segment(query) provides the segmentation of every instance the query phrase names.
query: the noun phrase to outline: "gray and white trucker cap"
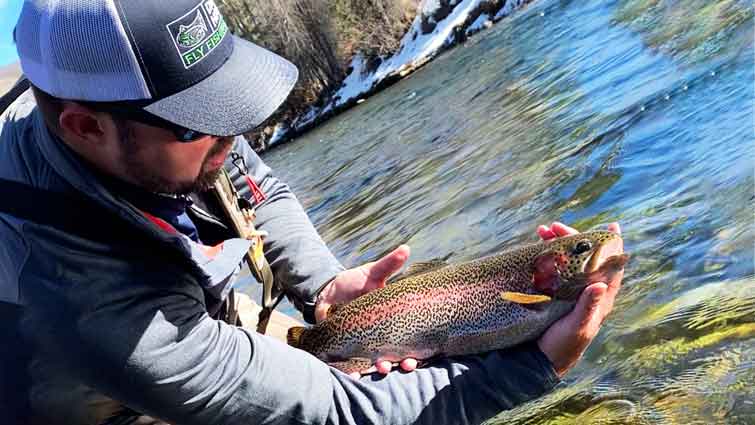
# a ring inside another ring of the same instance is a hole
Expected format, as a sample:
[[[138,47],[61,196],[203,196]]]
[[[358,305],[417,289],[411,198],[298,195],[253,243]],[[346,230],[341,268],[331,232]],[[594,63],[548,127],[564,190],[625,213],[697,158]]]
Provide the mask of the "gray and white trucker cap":
[[[273,113],[286,98],[296,81],[298,72],[295,66],[280,56],[231,34],[214,0],[25,0],[15,31],[17,48],[23,72],[35,86],[58,98],[74,100],[111,102],[136,100],[148,112],[172,123],[201,133],[222,136],[238,135],[254,128]]]

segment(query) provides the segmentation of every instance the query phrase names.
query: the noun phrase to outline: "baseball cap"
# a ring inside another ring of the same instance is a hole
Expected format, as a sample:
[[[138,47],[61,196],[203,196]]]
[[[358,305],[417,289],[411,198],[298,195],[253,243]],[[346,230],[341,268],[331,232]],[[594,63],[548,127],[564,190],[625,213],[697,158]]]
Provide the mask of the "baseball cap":
[[[23,72],[36,87],[58,98],[94,102],[136,101],[145,111],[171,123],[197,132],[219,136],[237,135],[251,130],[272,114],[287,97],[298,77],[297,67],[285,59],[255,44],[231,34],[214,0],[25,0],[15,31],[18,54]]]

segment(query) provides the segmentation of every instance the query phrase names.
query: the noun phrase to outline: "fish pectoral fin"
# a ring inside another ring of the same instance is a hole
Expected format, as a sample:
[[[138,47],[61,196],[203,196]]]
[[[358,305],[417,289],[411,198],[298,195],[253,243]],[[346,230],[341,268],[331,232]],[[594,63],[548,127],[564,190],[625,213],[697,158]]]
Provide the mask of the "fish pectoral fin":
[[[377,370],[374,366],[373,361],[368,358],[352,358],[345,360],[332,362],[328,362],[328,365],[348,374],[357,372],[361,374],[367,374],[376,372]]]
[[[307,328],[299,326],[295,326],[288,329],[287,336],[287,341],[288,345],[298,348],[301,347],[303,335]]]
[[[522,293],[518,292],[503,292],[500,294],[502,299],[515,303],[522,304],[534,304],[544,302],[548,302],[552,300],[552,298],[548,296],[544,295],[539,295]]]

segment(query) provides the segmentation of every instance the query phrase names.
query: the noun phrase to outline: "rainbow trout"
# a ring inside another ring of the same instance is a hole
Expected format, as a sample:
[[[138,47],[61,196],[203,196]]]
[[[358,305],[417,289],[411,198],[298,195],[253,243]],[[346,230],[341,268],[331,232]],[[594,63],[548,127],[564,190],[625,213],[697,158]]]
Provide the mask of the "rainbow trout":
[[[593,231],[523,246],[473,261],[450,265],[443,262],[418,263],[383,288],[375,290],[348,303],[331,307],[325,320],[310,328],[294,327],[288,331],[288,344],[309,352],[322,360],[347,373],[368,370],[377,359],[399,361],[405,358],[428,359],[432,357],[473,354],[506,348],[538,337],[554,322],[572,310],[583,289],[593,282],[608,282],[628,261],[620,235],[609,231]]]

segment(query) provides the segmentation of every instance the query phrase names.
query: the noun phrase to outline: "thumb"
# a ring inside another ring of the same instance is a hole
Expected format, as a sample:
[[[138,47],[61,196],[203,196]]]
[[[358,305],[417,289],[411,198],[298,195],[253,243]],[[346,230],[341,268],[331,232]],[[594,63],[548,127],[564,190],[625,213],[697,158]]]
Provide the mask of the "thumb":
[[[401,245],[391,252],[375,262],[370,267],[369,274],[369,278],[375,280],[382,282],[401,269],[408,258],[410,254],[410,249],[408,245]]]
[[[606,284],[602,283],[596,283],[588,286],[583,292],[573,312],[576,316],[577,328],[580,336],[590,340],[596,335],[602,321],[601,308],[601,302],[608,288]]]

